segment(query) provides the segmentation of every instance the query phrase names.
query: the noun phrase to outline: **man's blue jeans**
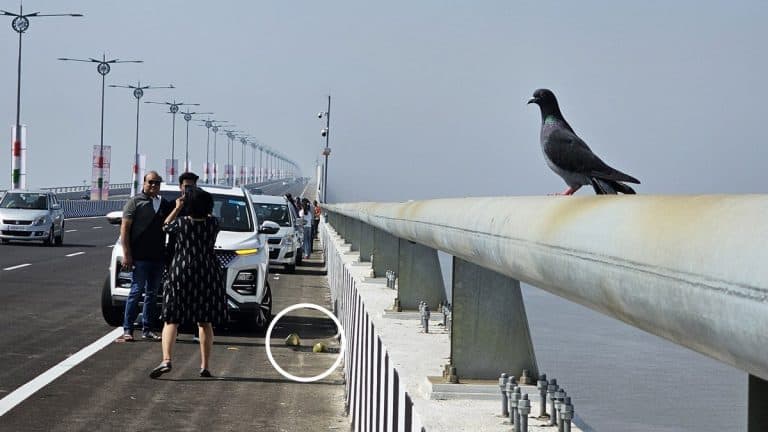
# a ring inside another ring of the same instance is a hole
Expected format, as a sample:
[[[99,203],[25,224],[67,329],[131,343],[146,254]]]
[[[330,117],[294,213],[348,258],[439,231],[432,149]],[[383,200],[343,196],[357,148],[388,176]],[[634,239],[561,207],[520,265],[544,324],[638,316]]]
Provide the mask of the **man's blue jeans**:
[[[132,276],[132,281],[130,293],[126,301],[123,328],[127,332],[133,331],[133,324],[138,314],[138,307],[143,292],[145,298],[142,311],[142,327],[145,332],[150,331],[152,326],[152,319],[155,313],[156,293],[162,289],[161,285],[162,281],[163,265],[163,261],[135,261]]]

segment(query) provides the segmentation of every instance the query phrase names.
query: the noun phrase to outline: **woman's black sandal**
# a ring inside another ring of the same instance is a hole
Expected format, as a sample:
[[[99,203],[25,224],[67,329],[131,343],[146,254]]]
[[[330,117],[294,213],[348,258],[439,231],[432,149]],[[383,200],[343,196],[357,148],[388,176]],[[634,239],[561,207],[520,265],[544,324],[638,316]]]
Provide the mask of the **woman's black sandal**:
[[[155,379],[159,377],[165,373],[170,372],[172,369],[172,365],[170,361],[166,362],[164,362],[159,365],[151,371],[149,375],[151,379],[152,378]]]

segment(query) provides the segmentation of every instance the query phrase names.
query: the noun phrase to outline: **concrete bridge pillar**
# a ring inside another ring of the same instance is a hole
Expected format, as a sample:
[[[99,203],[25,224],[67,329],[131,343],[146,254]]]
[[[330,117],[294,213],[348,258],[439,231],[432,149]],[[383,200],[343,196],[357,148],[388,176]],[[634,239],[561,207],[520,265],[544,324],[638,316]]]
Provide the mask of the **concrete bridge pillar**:
[[[360,237],[360,244],[359,248],[360,258],[360,262],[370,262],[370,258],[374,251],[374,227],[368,224],[361,222]]]
[[[452,321],[451,344],[451,363],[456,367],[459,378],[470,379],[496,379],[502,371],[519,377],[523,369],[527,369],[530,375],[536,378],[539,374],[519,281],[454,257],[453,262]]]
[[[398,278],[398,297],[402,309],[408,309],[417,310],[420,301],[426,301],[432,311],[437,311],[439,304],[446,300],[445,293],[441,271],[436,250],[411,241],[400,239],[399,243]]]
[[[756,376],[750,374],[748,380],[748,393],[747,422],[748,432],[763,432],[768,430],[768,381],[762,379]]]
[[[398,260],[399,254],[399,244],[400,240],[387,232],[374,227],[373,244],[373,265],[374,277],[384,277],[387,270],[392,270],[399,274]]]
[[[359,219],[347,218],[346,231],[346,237],[345,235],[346,242],[350,244],[350,251],[358,251],[360,247],[360,243],[361,227],[363,223]]]

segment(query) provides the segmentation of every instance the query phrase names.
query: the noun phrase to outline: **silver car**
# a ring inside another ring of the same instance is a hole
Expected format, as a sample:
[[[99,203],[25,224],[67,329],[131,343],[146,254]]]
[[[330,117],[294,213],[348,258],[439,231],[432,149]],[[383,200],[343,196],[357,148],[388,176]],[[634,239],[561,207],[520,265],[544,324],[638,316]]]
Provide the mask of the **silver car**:
[[[64,213],[61,205],[54,193],[42,190],[8,190],[0,201],[0,241],[5,244],[12,240],[25,241],[41,241],[46,245],[59,245],[63,244],[64,224]]]

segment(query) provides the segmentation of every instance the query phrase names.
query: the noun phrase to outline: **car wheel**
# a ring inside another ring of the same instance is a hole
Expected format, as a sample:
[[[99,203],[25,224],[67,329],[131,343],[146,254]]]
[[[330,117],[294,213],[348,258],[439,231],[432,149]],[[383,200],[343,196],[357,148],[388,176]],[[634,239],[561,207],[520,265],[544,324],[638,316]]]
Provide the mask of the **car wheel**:
[[[49,231],[49,232],[47,236],[43,241],[43,245],[48,246],[52,246],[54,243],[54,229],[52,224]]]
[[[55,237],[55,245],[60,246],[63,244],[64,228],[64,223],[62,222],[59,235]]]
[[[108,275],[102,287],[101,306],[103,316],[107,324],[113,327],[121,326],[123,322],[124,312],[124,308],[122,307],[113,305],[112,302],[110,282],[109,276]]]
[[[256,312],[255,323],[257,327],[265,330],[271,321],[272,317],[271,309],[272,311],[272,298],[271,289],[269,283],[265,281],[265,293],[260,304],[260,306]]]
[[[303,252],[302,248],[298,248],[296,252],[296,265],[298,266],[302,265],[303,261]]]

